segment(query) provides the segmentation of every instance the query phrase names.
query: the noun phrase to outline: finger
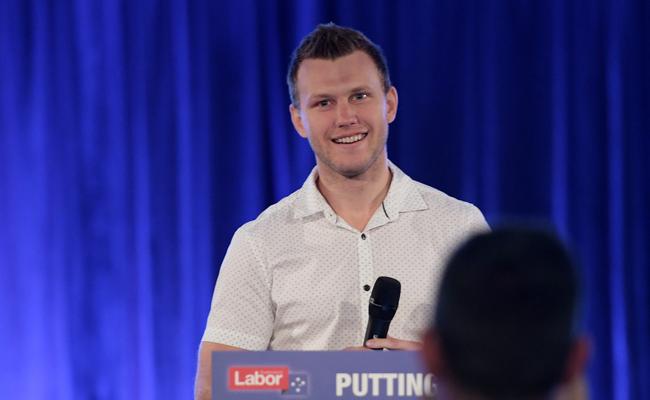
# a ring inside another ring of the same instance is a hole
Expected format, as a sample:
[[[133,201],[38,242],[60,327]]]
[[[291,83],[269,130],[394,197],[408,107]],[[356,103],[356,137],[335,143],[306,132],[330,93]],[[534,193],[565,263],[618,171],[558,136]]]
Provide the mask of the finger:
[[[400,345],[400,349],[402,350],[417,351],[421,350],[422,346],[422,343],[413,341],[401,341]]]
[[[371,350],[367,348],[362,346],[354,346],[352,347],[348,347],[342,350],[345,351],[369,351]]]
[[[376,339],[371,339],[366,342],[366,347],[375,348],[384,348],[397,349],[399,345],[399,340],[392,338],[374,338]]]
[[[366,342],[366,346],[372,348],[385,348],[395,350],[420,350],[423,345],[419,342],[410,341],[397,339],[396,338],[388,337],[389,338],[375,339],[371,339]]]

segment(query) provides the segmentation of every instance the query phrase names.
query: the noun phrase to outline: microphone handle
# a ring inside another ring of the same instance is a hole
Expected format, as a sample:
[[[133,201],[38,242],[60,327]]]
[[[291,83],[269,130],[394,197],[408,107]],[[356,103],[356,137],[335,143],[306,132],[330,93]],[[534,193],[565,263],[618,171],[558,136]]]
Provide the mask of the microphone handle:
[[[367,340],[375,338],[386,338],[389,328],[391,320],[387,320],[372,318],[370,318],[368,322],[367,329],[365,334],[364,343],[364,347]],[[380,348],[377,348],[373,350],[384,350]]]

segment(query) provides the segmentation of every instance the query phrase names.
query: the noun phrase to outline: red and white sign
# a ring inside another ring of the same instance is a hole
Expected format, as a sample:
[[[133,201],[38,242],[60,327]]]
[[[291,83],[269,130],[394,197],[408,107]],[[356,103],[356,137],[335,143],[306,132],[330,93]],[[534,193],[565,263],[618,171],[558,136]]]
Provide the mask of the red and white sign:
[[[286,366],[275,366],[263,365],[261,366],[234,366],[228,368],[228,389],[232,391],[253,390],[286,390],[289,386],[289,368]]]

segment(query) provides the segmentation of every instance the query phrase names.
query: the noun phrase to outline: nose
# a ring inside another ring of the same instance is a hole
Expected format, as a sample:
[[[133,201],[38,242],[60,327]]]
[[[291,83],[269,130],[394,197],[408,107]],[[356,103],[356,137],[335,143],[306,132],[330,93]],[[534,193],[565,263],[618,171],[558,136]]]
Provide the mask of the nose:
[[[337,106],[337,127],[341,128],[346,127],[357,124],[358,122],[357,116],[353,105],[352,105],[347,102],[340,102]]]

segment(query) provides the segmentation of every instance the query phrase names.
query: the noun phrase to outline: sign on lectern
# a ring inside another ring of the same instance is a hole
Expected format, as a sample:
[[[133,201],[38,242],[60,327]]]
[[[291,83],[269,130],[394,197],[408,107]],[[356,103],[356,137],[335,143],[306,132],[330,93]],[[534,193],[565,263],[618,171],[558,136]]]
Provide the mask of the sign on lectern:
[[[261,352],[216,352],[212,353],[213,376],[212,399],[282,399],[286,400],[351,399],[365,398],[378,399],[435,399],[436,389],[433,375],[425,372],[418,353],[409,351],[366,351],[358,352],[336,351],[293,352],[281,351],[263,351]]]

